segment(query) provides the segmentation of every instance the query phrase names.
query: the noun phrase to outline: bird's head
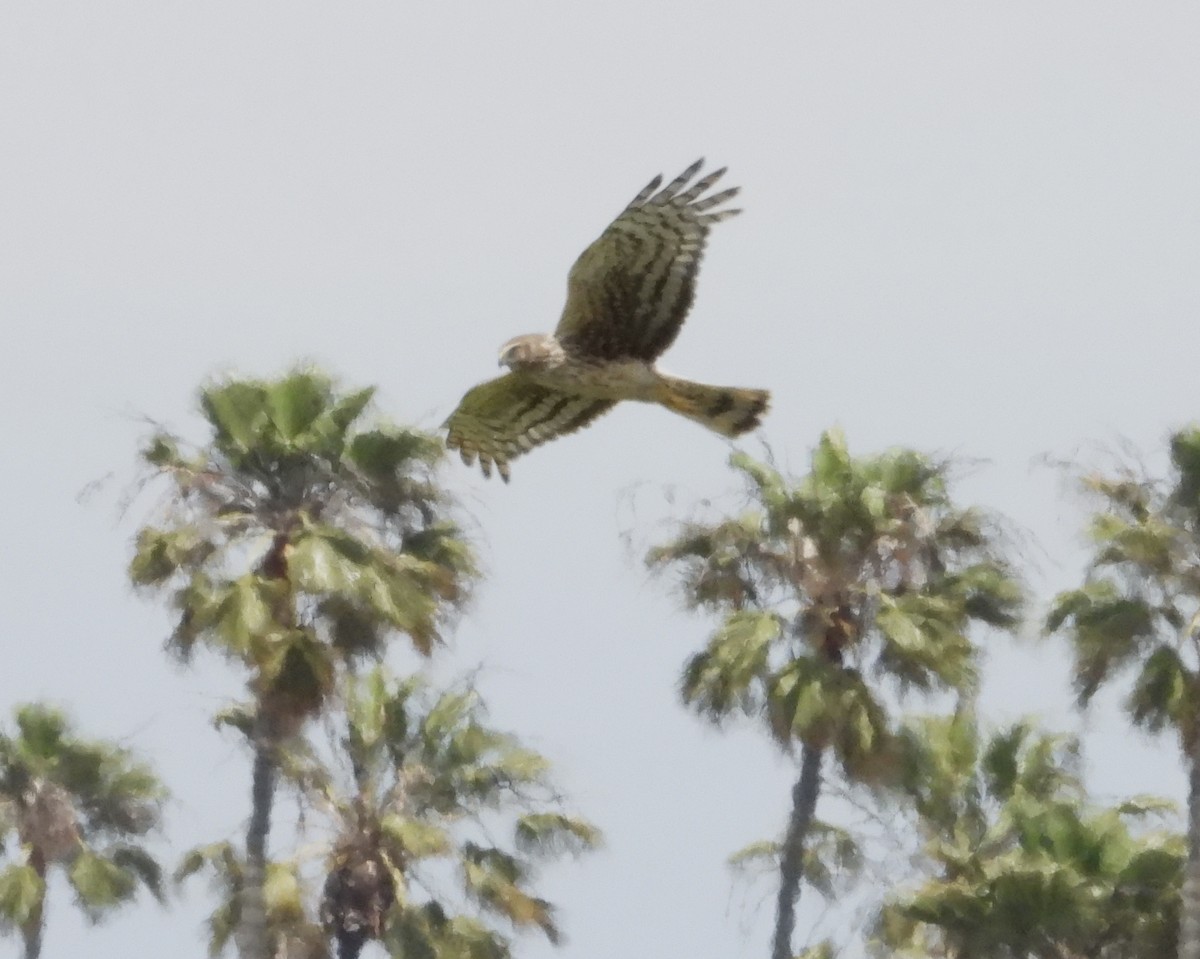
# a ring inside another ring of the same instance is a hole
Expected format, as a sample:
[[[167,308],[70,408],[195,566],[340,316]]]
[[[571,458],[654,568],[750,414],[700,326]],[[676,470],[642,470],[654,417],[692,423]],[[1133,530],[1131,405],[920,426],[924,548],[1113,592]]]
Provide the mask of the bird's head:
[[[553,336],[546,334],[527,334],[512,338],[501,346],[499,353],[499,365],[508,367],[514,371],[535,371],[545,369],[561,363],[565,356],[561,346]]]

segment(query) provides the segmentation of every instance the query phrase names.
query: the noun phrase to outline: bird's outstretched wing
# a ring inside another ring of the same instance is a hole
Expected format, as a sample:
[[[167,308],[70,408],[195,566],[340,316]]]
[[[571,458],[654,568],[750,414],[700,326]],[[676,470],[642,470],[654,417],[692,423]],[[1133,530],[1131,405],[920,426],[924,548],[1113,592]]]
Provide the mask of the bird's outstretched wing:
[[[583,427],[613,407],[615,402],[585,397],[544,387],[516,372],[480,384],[468,391],[444,425],[448,428],[447,446],[459,450],[463,461],[469,465],[477,458],[485,476],[490,476],[493,464],[505,482],[509,480],[509,462],[539,445]]]
[[[660,191],[662,176],[654,178],[577,260],[569,273],[567,302],[555,334],[565,348],[580,355],[604,359],[632,358],[652,361],[674,341],[694,300],[696,278],[710,225],[741,212],[736,209],[715,209],[738,194],[738,187],[703,197],[726,170],[721,168],[688,185],[704,163],[700,159]]]

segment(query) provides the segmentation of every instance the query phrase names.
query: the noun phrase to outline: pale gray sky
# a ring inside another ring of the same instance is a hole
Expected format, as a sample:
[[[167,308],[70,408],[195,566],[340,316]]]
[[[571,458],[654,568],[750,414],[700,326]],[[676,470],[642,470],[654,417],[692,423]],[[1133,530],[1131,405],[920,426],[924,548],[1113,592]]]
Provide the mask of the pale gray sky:
[[[177,797],[170,811],[171,850],[238,833],[248,804],[248,763],[207,719],[239,686],[219,665],[180,673],[159,655],[166,614],[132,597],[123,580],[133,527],[114,518],[116,492],[129,475],[144,412],[199,438],[192,393],[203,377],[225,370],[268,376],[309,357],[356,385],[377,383],[384,412],[432,429],[471,384],[495,372],[495,347],[514,333],[553,328],[571,261],[654,173],[675,174],[699,155],[728,166],[746,212],[713,232],[693,316],[664,365],[700,379],[772,388],[776,400],[763,434],[781,461],[800,471],[819,430],[840,423],[857,453],[899,444],[987,459],[960,487],[963,498],[1000,510],[1038,537],[1043,597],[1078,576],[1080,508],[1035,459],[1122,437],[1154,450],[1171,428],[1197,415],[1195,373],[1200,336],[1200,8],[1186,3],[528,3],[41,3],[12,1],[0,9],[0,428],[8,455],[0,479],[0,631],[9,647],[0,676],[0,712],[36,696],[66,702],[87,731],[123,738],[157,762]],[[731,489],[724,442],[659,410],[628,408],[515,464],[509,488],[453,464],[447,476],[480,520],[490,574],[448,660],[482,664],[494,720],[546,751],[581,809],[607,829],[607,851],[548,876],[544,892],[562,905],[570,957],[755,955],[765,951],[770,909],[748,915],[731,896],[724,856],[782,826],[791,771],[754,733],[715,734],[678,708],[673,688],[681,661],[707,634],[631,561],[617,534],[631,522],[625,496],[636,483],[639,534],[673,512],[660,490],[673,487],[682,505]],[[167,914],[148,905],[92,932],[52,900],[47,956],[202,955],[200,887]],[[1090,779],[1103,794],[1156,791],[1184,798],[1173,747],[1128,733],[1109,700],[1086,721]],[[993,644],[983,706],[996,719],[1032,711],[1074,728],[1060,650]],[[79,490],[109,472],[117,479],[84,504]],[[553,951],[533,940],[521,954],[542,959]]]

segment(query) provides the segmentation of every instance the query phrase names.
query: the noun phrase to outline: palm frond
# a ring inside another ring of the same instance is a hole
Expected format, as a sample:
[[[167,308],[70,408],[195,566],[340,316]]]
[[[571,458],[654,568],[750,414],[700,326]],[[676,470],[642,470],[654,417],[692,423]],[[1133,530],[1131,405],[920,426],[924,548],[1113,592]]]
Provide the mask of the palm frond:
[[[98,854],[88,849],[83,849],[68,869],[68,880],[75,893],[77,904],[90,921],[99,921],[107,913],[133,897],[137,888],[137,874],[120,866],[110,858]]]
[[[601,833],[596,826],[580,818],[557,812],[539,812],[522,815],[517,820],[515,828],[515,845],[518,850],[529,855],[544,856],[576,855],[598,848],[602,841]]]
[[[771,646],[782,635],[783,625],[776,615],[763,612],[738,611],[730,614],[703,651],[692,656],[684,668],[680,689],[683,701],[713,721],[719,721],[735,710],[753,715],[765,702],[762,687],[767,670]]]
[[[41,907],[46,892],[44,882],[40,879],[32,866],[24,863],[12,863],[0,869],[0,930],[8,930],[19,929],[29,921]]]

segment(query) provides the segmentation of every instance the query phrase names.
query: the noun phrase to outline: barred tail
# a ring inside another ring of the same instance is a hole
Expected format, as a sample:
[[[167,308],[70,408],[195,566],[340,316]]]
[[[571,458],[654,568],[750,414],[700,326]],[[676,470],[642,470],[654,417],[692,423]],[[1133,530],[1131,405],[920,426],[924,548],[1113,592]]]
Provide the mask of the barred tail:
[[[754,389],[715,387],[662,375],[657,400],[666,408],[695,421],[722,435],[732,438],[757,428],[768,407],[770,395],[767,391]]]

